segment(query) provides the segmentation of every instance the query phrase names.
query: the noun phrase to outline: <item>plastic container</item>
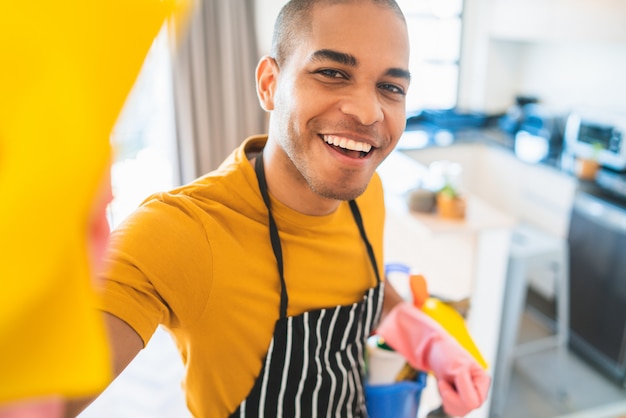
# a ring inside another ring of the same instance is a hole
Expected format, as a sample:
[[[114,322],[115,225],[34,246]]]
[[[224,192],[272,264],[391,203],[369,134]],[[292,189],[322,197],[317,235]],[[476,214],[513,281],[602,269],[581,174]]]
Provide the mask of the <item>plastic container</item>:
[[[416,418],[418,412],[422,391],[426,385],[427,374],[420,371],[415,381],[403,381],[391,384],[379,385],[365,385],[365,395],[368,414],[370,418]]]
[[[367,346],[368,360],[367,358],[368,378],[367,383],[373,385],[386,385],[395,383],[398,376],[402,371],[406,364],[405,358],[400,354],[390,349],[381,347],[376,344],[378,340],[376,336],[371,336],[367,342]]]

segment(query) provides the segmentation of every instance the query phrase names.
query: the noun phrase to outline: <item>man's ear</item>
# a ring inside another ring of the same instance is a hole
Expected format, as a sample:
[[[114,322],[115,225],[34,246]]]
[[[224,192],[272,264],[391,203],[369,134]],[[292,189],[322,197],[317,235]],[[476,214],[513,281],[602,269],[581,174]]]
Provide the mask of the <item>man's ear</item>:
[[[269,56],[263,56],[259,62],[256,69],[256,80],[257,94],[262,108],[266,111],[270,111],[274,109],[274,97],[279,69],[275,59]]]

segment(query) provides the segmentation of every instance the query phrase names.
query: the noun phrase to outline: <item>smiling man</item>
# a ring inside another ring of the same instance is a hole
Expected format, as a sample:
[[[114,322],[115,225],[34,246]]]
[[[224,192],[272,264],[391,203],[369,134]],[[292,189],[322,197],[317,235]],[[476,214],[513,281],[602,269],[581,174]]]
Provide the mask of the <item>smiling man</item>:
[[[292,0],[284,6],[276,23],[271,56],[262,57],[255,72],[260,105],[270,113],[269,134],[248,138],[217,170],[175,190],[151,196],[111,235],[102,305],[114,347],[116,373],[120,372],[149,340],[158,325],[166,326],[176,341],[186,367],[185,386],[189,410],[197,417],[270,417],[367,416],[363,384],[365,340],[381,321],[390,340],[399,335],[398,345],[414,366],[435,371],[445,384],[444,405],[460,415],[481,405],[490,382],[480,367],[439,329],[402,301],[381,276],[384,214],[382,183],[374,171],[396,145],[405,127],[405,97],[409,84],[409,45],[405,20],[394,0]]]
[[[309,196],[293,196],[292,200],[307,206],[312,201],[323,205],[322,213],[334,210],[341,201],[356,198],[364,191],[377,167],[396,144],[405,127],[405,97],[409,82],[408,64],[409,48],[405,24],[399,10],[385,3],[364,5],[338,4],[331,7],[316,6],[309,22],[302,22],[301,32],[294,31],[288,47],[274,44],[274,58],[266,57],[260,63],[257,75],[262,105],[272,112],[269,138],[266,150],[270,190],[274,177],[292,181],[295,190],[301,190]],[[298,210],[309,212],[311,208],[294,206]],[[272,162],[275,158],[277,162],[275,171]],[[289,201],[280,200],[289,205]]]

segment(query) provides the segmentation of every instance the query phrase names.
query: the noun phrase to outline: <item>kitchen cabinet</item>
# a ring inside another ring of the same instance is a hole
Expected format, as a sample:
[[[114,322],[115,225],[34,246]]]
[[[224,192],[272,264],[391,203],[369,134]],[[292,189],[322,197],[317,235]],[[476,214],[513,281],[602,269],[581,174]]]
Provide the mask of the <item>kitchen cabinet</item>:
[[[492,13],[490,29],[490,34],[493,38],[522,41],[583,41],[626,42],[626,3],[621,0],[492,0]]]
[[[569,225],[569,221],[575,192],[577,185],[577,180],[572,176],[548,166],[521,162],[521,172],[517,184],[513,185],[519,194],[519,206],[517,210],[518,215],[522,220],[530,223],[560,238],[566,238]]]

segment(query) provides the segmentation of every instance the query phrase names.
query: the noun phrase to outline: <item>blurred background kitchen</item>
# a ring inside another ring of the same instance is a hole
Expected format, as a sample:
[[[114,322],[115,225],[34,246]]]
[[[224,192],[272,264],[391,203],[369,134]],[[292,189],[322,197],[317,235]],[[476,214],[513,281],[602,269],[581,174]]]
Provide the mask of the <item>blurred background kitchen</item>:
[[[386,188],[389,219],[386,246],[386,262],[402,262],[425,274],[432,293],[450,301],[467,303],[467,324],[489,363],[495,383],[488,403],[471,417],[578,418],[614,418],[626,416],[626,143],[626,2],[618,0],[400,0],[410,30],[412,84],[407,99],[408,127],[397,149],[379,171]],[[113,169],[114,200],[108,211],[114,227],[151,192],[171,188],[214,168],[245,136],[265,131],[265,120],[254,94],[254,67],[259,56],[268,54],[273,22],[284,0],[203,0],[183,34],[166,25],[157,38],[112,137],[117,157]],[[183,369],[168,334],[159,330],[149,345],[105,394],[83,413],[82,417],[188,417],[180,385]],[[433,207],[410,208],[411,193],[434,197],[442,184],[433,179],[433,164],[446,161],[459,167],[457,188],[468,201],[464,218],[447,220]],[[419,416],[426,416],[438,403],[431,383],[424,392]],[[592,160],[597,169],[583,173],[583,160]]]

